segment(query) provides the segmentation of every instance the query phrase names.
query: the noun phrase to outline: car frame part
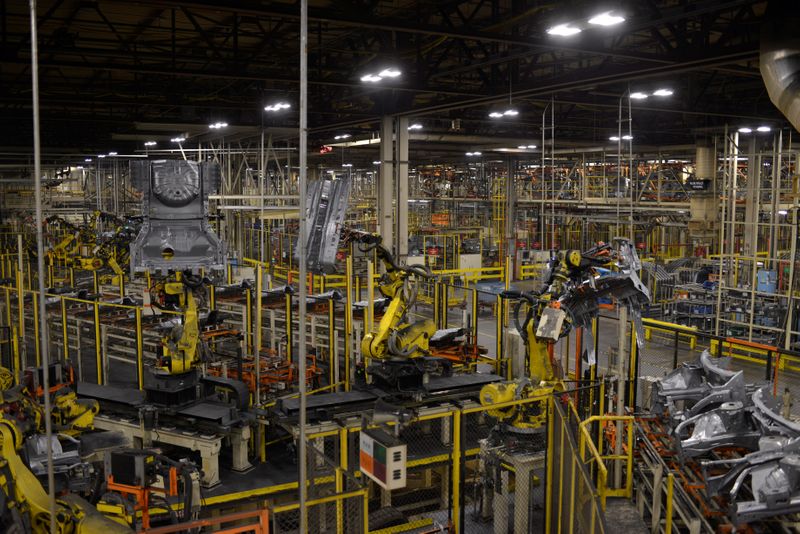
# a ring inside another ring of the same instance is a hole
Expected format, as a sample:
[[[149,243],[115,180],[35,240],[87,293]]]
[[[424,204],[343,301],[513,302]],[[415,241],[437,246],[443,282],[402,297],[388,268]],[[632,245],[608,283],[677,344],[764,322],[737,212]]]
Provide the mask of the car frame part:
[[[177,160],[133,161],[131,167],[132,185],[143,193],[142,227],[130,248],[131,273],[146,271],[166,274],[170,271],[190,270],[194,273],[224,270],[226,259],[226,248],[209,223],[208,196],[218,189],[221,177],[220,167],[217,163]]]

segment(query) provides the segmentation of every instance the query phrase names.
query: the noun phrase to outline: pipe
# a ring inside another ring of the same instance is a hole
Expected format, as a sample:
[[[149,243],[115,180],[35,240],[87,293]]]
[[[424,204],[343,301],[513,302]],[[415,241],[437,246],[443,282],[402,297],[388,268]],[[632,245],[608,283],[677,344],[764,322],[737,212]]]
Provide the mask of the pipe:
[[[298,239],[299,283],[298,324],[299,328],[298,339],[298,364],[300,405],[298,446],[299,464],[299,519],[300,532],[308,532],[307,498],[306,413],[306,285],[306,239]],[[308,108],[307,92],[308,88],[308,0],[300,0],[300,54],[299,127],[299,175],[298,179],[299,213],[299,236],[306,236],[307,216],[306,208],[307,184],[307,148],[308,126],[307,122]],[[288,341],[290,347],[292,340],[290,335]]]
[[[762,27],[760,58],[760,71],[772,103],[781,111],[795,128],[800,132],[800,37],[797,33],[797,29],[800,24],[800,13],[797,9],[796,0],[769,0],[765,21]]]
[[[49,530],[52,534],[56,533],[56,510],[52,439],[53,435],[51,412],[49,373],[49,340],[46,316],[44,249],[42,201],[40,131],[39,100],[37,13],[35,0],[30,0],[31,50],[32,94],[34,157],[35,212],[37,241],[38,286],[39,294],[38,303],[41,326],[39,330],[44,397],[44,415],[46,443],[49,519]]]

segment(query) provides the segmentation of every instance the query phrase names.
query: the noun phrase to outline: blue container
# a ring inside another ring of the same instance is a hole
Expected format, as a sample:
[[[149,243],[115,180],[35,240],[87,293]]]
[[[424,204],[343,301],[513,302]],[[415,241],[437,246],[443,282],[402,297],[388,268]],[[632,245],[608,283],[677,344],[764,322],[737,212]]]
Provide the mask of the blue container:
[[[775,293],[777,289],[777,271],[761,269],[757,274],[757,291],[768,293]]]

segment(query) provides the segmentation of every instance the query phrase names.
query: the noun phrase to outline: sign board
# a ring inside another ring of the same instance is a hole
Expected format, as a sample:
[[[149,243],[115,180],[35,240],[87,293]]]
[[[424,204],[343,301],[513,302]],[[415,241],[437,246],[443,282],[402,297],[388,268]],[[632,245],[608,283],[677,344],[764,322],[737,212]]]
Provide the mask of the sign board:
[[[689,190],[698,191],[704,191],[710,189],[711,180],[707,179],[694,179],[692,180],[687,180],[686,185]]]
[[[360,470],[384,489],[390,490],[404,488],[406,484],[406,466],[407,446],[392,435],[378,429],[369,429],[360,431]]]

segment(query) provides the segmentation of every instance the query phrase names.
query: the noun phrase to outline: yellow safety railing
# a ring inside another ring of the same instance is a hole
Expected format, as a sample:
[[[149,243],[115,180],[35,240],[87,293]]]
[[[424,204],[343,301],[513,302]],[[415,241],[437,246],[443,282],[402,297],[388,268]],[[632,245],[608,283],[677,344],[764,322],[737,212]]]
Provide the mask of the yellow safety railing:
[[[545,263],[534,263],[536,264],[521,265],[518,270],[518,278],[522,280],[534,278],[539,278],[547,267]]]
[[[597,489],[603,511],[605,511],[607,497],[621,497],[630,498],[632,494],[633,476],[634,416],[600,415],[602,416],[592,416],[582,421],[579,425],[580,432],[579,441],[579,447],[581,458],[586,458],[587,450],[589,454],[588,463],[593,463],[597,471]],[[627,443],[624,454],[602,454],[595,445],[587,426],[596,422],[600,423],[601,430],[604,426],[604,423],[622,421],[627,431]],[[625,485],[619,488],[611,488],[608,483],[608,470],[605,464],[606,461],[624,461],[626,465]],[[576,409],[570,404],[572,410]]]
[[[643,318],[642,323],[644,327],[645,337],[645,341],[650,341],[654,331],[675,334],[688,340],[691,349],[693,350],[697,347],[698,328],[647,318]]]

